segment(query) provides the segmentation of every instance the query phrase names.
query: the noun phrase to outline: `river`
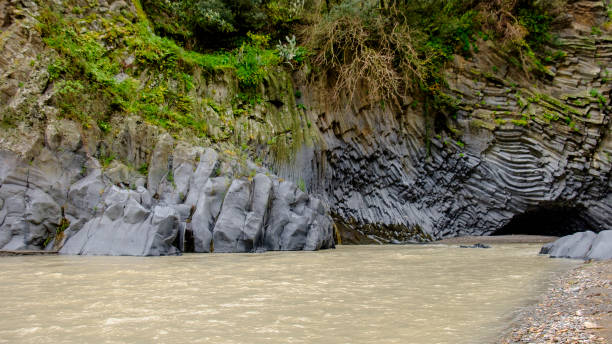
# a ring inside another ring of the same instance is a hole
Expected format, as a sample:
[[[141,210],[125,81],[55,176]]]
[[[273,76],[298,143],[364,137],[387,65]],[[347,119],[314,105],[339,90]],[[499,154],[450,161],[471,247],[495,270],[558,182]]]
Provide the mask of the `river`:
[[[418,344],[447,343],[493,343],[508,326],[518,308],[536,301],[554,275],[576,265],[576,261],[551,259],[537,255],[540,245],[526,244],[504,244],[488,249],[462,249],[455,246],[435,245],[411,246],[342,246],[334,250],[314,252],[271,252],[263,254],[190,254],[177,257],[91,257],[67,256],[1,257],[0,264],[0,343],[328,343],[407,343]]]

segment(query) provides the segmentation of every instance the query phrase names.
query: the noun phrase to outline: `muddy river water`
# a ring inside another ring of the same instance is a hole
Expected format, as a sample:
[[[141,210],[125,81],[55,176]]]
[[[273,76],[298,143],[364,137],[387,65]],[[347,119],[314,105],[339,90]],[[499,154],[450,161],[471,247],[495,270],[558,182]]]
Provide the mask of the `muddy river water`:
[[[0,257],[0,343],[298,343],[454,343],[493,343],[508,327],[519,308],[537,301],[538,296],[547,288],[552,277],[577,265],[576,261],[551,259],[538,255],[540,244],[501,244],[489,249],[466,249],[443,245],[405,246],[342,246],[334,250],[314,252],[273,252],[262,254],[193,254],[176,257],[88,257],[68,256]]]

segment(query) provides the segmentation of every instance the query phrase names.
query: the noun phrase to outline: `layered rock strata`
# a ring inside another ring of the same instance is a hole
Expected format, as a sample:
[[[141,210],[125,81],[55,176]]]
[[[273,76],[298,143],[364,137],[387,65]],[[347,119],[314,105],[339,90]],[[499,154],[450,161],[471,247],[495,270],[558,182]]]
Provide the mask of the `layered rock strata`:
[[[133,225],[135,210],[142,218],[139,227],[151,240],[129,248],[134,253],[153,252],[174,237],[172,244],[178,251],[226,251],[331,247],[331,228],[322,203],[299,190],[308,190],[329,205],[340,227],[355,230],[349,237],[359,242],[406,242],[464,235],[485,235],[504,233],[563,235],[588,229],[596,232],[612,228],[610,182],[612,147],[610,129],[612,38],[603,1],[571,1],[566,15],[556,26],[557,45],[548,48],[559,57],[536,75],[518,68],[493,42],[478,42],[479,49],[470,59],[457,56],[447,69],[445,90],[453,109],[435,111],[422,100],[408,97],[399,104],[363,103],[359,96],[345,108],[330,109],[327,96],[296,80],[302,98],[295,99],[288,79],[265,104],[279,111],[254,110],[240,122],[248,127],[254,122],[274,137],[305,144],[295,152],[278,143],[256,148],[278,175],[300,184],[301,188],[268,174],[265,169],[227,162],[215,164],[224,148],[215,147],[215,151],[176,141],[156,127],[142,124],[139,119],[113,115],[112,133],[101,133],[95,126],[85,129],[73,122],[57,119],[60,113],[53,102],[54,86],[47,69],[54,56],[36,31],[38,8],[35,2],[10,0],[0,33],[0,158],[0,248],[40,248],[57,236],[63,242],[89,221],[96,220],[69,250],[97,250],[82,238],[97,236],[99,228],[113,229]],[[198,77],[195,89],[213,88],[208,96],[227,107],[224,116],[239,117],[232,107],[229,74],[214,82]],[[129,2],[104,0],[98,9],[102,13],[133,9]],[[107,199],[112,185],[131,190],[127,200]],[[298,140],[298,128],[308,127],[308,139]],[[284,152],[284,162],[272,157],[273,148]],[[276,88],[270,81],[262,92]],[[296,111],[296,100],[307,112]],[[167,231],[165,221],[177,223]],[[147,175],[136,171],[146,165]],[[230,141],[230,134],[216,135]],[[248,137],[252,132],[234,134]],[[204,93],[193,94],[201,99]]]
[[[312,111],[324,142],[315,158],[301,164],[313,167],[310,177],[312,188],[325,195],[333,210],[343,222],[367,235],[403,240],[502,233],[562,235],[589,229],[596,231],[612,228],[612,201],[610,172],[612,165],[612,138],[610,134],[610,100],[612,64],[612,38],[605,6],[601,1],[572,1],[563,22],[556,25],[557,45],[548,49],[558,52],[560,58],[546,67],[544,75],[524,71],[511,64],[512,56],[505,55],[490,41],[479,41],[479,50],[468,59],[457,56],[446,72],[448,87],[445,91],[454,107],[448,111],[426,112],[420,99],[406,99],[403,104],[365,104],[356,99],[351,107],[334,110],[321,105],[319,95],[312,93],[307,105]],[[594,34],[592,27],[602,27]]]

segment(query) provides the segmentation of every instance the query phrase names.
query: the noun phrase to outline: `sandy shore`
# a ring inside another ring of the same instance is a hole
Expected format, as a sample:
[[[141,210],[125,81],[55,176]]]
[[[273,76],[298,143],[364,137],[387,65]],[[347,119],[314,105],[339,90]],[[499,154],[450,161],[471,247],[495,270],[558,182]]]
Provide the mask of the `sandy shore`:
[[[553,287],[549,289],[538,304],[524,309],[520,312],[508,333],[499,342],[504,344],[517,343],[566,343],[571,344],[612,343],[612,260],[596,262],[582,264],[556,279]]]
[[[554,241],[559,237],[551,236],[518,235],[503,235],[501,236],[469,236],[449,238],[432,242],[436,244],[446,244],[451,245],[464,244],[473,245],[478,243],[487,244],[516,243],[546,243]]]

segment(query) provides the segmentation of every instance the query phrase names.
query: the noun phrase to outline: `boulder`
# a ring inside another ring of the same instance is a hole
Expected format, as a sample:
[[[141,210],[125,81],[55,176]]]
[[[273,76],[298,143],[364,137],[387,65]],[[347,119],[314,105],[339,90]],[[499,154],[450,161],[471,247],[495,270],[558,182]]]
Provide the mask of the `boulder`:
[[[27,188],[20,185],[5,183],[0,188],[0,199],[2,199],[3,206],[0,210],[0,249],[10,250],[35,249],[41,246],[50,234],[54,232],[61,219],[61,208],[53,198],[48,194],[37,188]]]
[[[333,248],[333,230],[331,218],[327,214],[326,210],[321,201],[304,193],[293,183],[285,181],[280,182],[276,181],[273,190],[274,194],[264,238],[264,246],[266,250],[315,250],[323,248]]]
[[[112,184],[123,184],[127,185],[131,183],[129,182],[130,176],[130,172],[128,167],[124,164],[120,162],[115,160],[105,170],[103,174],[106,180],[107,180]]]
[[[52,121],[47,125],[45,132],[45,137],[46,145],[52,150],[65,150],[73,152],[80,148],[82,144],[82,141],[79,128],[75,122],[63,119],[64,120]]]
[[[272,181],[265,174],[257,174],[251,181],[243,180],[235,180],[231,185],[223,204],[222,210],[213,232],[214,246],[215,252],[253,252],[257,249],[263,247],[264,229],[267,218],[267,211],[269,207],[272,194]]]
[[[94,169],[90,174],[71,185],[68,191],[68,201],[65,210],[67,214],[77,218],[91,218],[98,210],[102,211],[102,202],[104,191],[106,187],[102,180],[102,173],[100,169]]]
[[[591,248],[587,255],[587,259],[595,259],[599,260],[604,259],[612,259],[612,230],[607,230],[599,233],[592,243]]]
[[[589,231],[577,233],[567,236],[561,238],[552,243],[545,246],[546,248],[540,251],[549,254],[551,258],[585,258],[591,246],[592,241],[596,236],[595,232]]]
[[[215,252],[229,253],[236,252],[245,252],[245,247],[243,233],[248,208],[250,204],[250,183],[245,180],[234,180],[231,185],[224,200],[222,209],[213,231],[214,248]]]
[[[244,225],[242,239],[238,244],[238,248],[246,252],[252,251],[259,247],[263,246],[264,233],[265,225],[268,219],[268,211],[272,195],[272,181],[264,174],[259,173],[253,178],[250,210],[246,215]]]
[[[152,154],[148,172],[148,181],[147,186],[152,195],[156,195],[159,191],[159,187],[163,180],[167,178],[170,171],[169,166],[170,159],[174,143],[174,139],[169,134],[165,133],[160,136]]]
[[[606,230],[597,234],[591,231],[575,233],[571,235],[565,236],[553,242],[543,246],[540,252],[542,254],[549,254],[551,258],[595,259],[612,259],[612,230]]]
[[[200,160],[194,173],[193,173],[189,182],[189,191],[186,198],[185,203],[191,206],[197,205],[198,201],[204,192],[204,189],[209,178],[213,175],[214,171],[218,164],[218,155],[214,149],[206,149],[204,153],[200,155]]]

